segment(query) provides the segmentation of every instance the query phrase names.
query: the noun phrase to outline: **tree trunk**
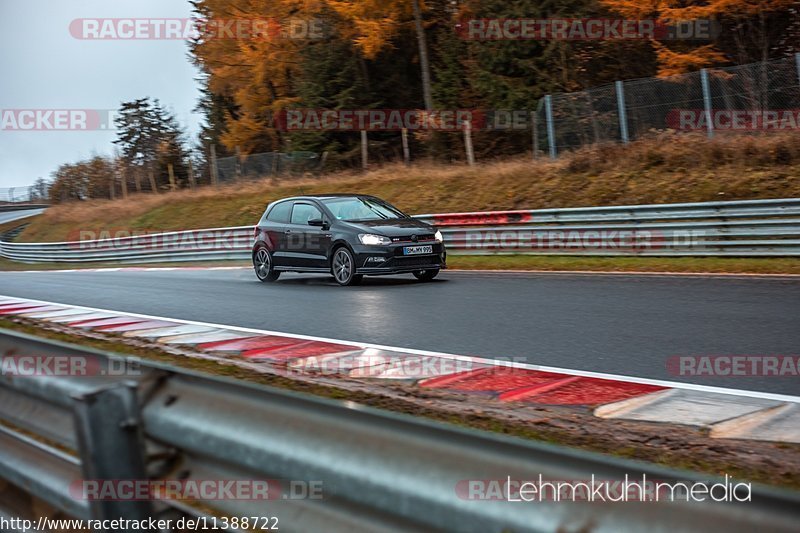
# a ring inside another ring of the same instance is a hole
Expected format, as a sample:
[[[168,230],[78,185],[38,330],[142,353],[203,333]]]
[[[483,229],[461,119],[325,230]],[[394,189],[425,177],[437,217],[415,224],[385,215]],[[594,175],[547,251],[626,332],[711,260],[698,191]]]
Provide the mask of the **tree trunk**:
[[[412,4],[418,43],[419,49],[420,63],[422,78],[423,94],[425,109],[429,111],[433,109],[433,104],[430,71],[427,44],[422,21],[422,16],[419,4],[419,0],[412,0]]]

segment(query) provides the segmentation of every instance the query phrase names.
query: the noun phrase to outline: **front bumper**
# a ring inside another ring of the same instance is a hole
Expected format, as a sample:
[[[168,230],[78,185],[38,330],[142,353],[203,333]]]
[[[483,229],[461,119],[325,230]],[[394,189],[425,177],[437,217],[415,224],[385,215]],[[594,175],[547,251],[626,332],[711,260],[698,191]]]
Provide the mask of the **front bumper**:
[[[431,242],[421,242],[419,243],[403,243],[384,246],[371,246],[359,245],[354,247],[357,274],[379,275],[405,273],[423,270],[446,269],[446,251],[443,243]],[[406,246],[427,246],[432,246],[432,254],[406,255],[402,252]]]

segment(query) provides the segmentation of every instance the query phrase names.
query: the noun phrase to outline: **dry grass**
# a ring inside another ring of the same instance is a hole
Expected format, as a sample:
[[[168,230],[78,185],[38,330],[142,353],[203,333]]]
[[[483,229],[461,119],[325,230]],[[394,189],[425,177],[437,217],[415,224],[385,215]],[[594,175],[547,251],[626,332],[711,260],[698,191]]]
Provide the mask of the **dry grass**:
[[[756,274],[785,274],[800,275],[800,258],[761,257],[755,258],[711,257],[598,257],[564,256],[503,255],[487,256],[467,256],[449,255],[448,266],[455,269],[476,270],[574,271],[601,272],[695,273]]]
[[[342,172],[320,177],[262,181],[156,195],[134,195],[125,200],[74,203],[56,206],[34,221],[20,237],[20,241],[54,241],[74,237],[80,229],[172,230],[255,224],[269,201],[296,194],[328,192],[362,192],[384,198],[410,213],[417,213],[682,202],[792,197],[800,197],[800,147],[796,135],[732,136],[710,141],[701,136],[664,134],[657,138],[628,145],[604,145],[582,149],[553,162],[546,160],[532,161],[524,157],[483,163],[471,168],[461,164],[443,165],[423,162],[408,168],[401,165],[389,165],[368,173]]]

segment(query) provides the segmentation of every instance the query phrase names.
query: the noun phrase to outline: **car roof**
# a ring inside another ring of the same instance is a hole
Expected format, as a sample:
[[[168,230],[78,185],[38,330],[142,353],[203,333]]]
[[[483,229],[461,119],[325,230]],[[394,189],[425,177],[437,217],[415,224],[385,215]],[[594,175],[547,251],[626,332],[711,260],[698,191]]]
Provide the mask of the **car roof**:
[[[329,194],[317,194],[305,195],[283,198],[274,202],[275,203],[290,200],[314,199],[318,200],[334,198],[351,197],[361,198],[380,199],[372,195],[353,193],[331,193]]]

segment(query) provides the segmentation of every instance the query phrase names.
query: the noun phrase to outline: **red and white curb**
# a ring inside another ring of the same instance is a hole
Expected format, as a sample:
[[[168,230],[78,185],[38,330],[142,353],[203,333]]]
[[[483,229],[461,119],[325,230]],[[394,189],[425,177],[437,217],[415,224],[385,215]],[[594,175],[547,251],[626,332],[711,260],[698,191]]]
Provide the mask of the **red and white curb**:
[[[0,316],[13,315],[65,325],[72,328],[110,333],[171,345],[180,345],[221,358],[236,357],[310,375],[336,376],[374,380],[402,380],[420,387],[480,395],[507,403],[590,406],[597,417],[679,424],[707,428],[712,437],[800,443],[800,397],[575,370],[451,354],[184,320],[20,298],[0,296]]]

